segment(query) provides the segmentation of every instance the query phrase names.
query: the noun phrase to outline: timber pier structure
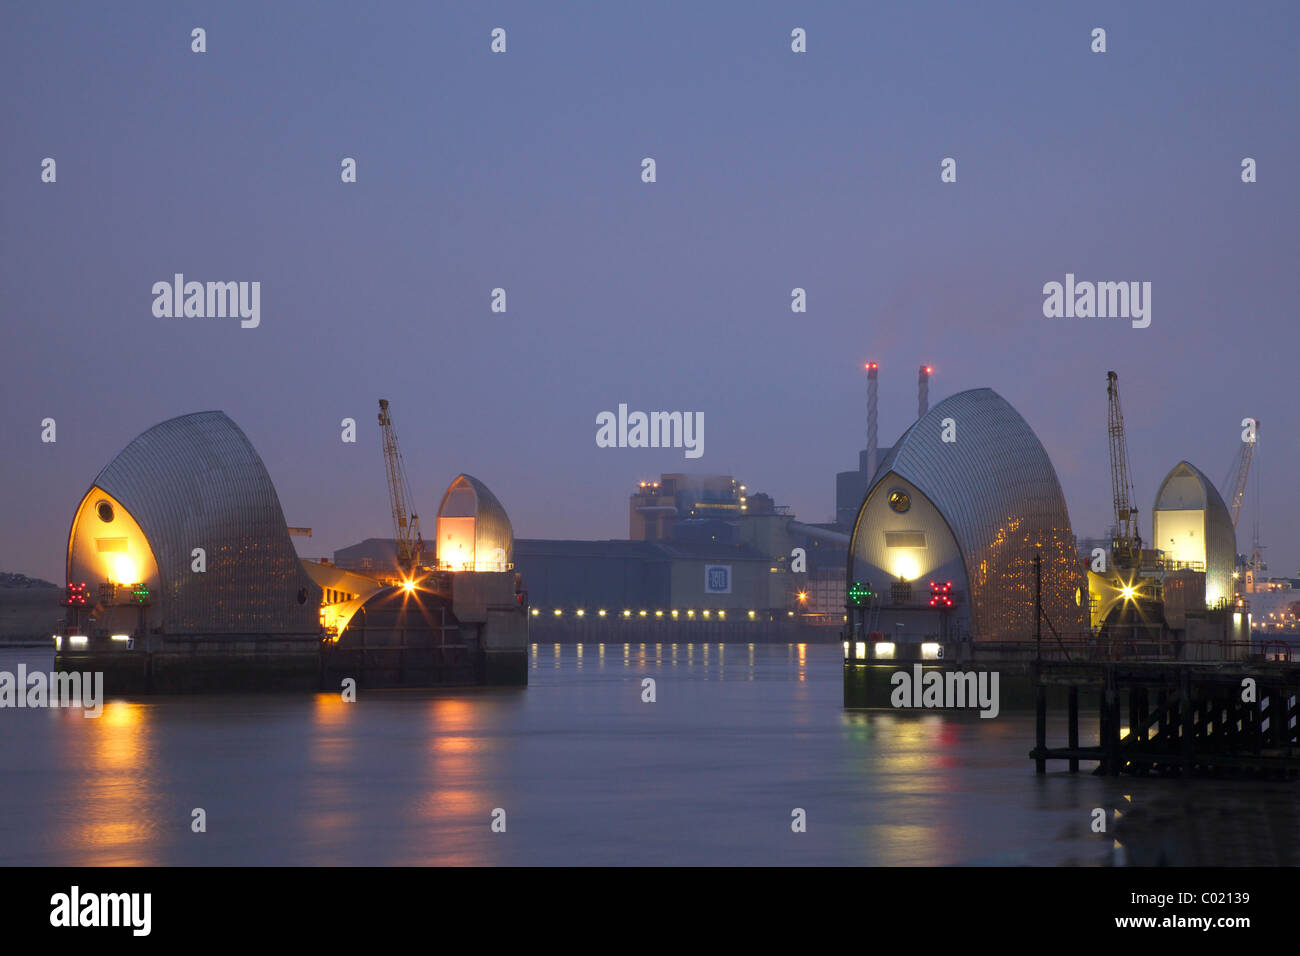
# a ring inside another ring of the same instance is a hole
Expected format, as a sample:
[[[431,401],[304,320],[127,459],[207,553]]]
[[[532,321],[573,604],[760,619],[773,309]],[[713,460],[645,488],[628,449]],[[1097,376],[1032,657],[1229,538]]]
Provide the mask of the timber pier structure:
[[[1070,773],[1077,772],[1081,761],[1096,762],[1096,773],[1105,775],[1218,776],[1243,775],[1291,779],[1300,776],[1300,729],[1297,725],[1297,698],[1300,694],[1300,663],[1287,654],[1275,660],[1178,661],[1174,660],[1085,661],[1036,660],[1032,670],[1036,694],[1036,745],[1030,753],[1039,774],[1045,773],[1049,761],[1067,761]],[[1065,697],[1067,740],[1064,746],[1048,746],[1047,729],[1048,703]],[[1080,744],[1079,709],[1081,695],[1097,705],[1099,743],[1088,747]]]

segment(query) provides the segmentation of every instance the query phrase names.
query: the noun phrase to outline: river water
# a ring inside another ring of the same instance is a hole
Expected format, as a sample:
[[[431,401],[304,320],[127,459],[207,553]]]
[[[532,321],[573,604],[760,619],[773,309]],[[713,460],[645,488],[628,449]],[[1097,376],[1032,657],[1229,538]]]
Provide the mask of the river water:
[[[843,710],[839,645],[533,645],[528,688],[361,692],[353,704],[334,693],[137,698],[108,701],[99,719],[85,719],[79,710],[0,709],[0,865],[559,864],[1104,865],[1141,849],[1142,862],[1243,863],[1296,862],[1296,790],[1289,785],[1113,779],[1057,771],[1038,778],[1027,755],[1033,741],[1033,714],[1002,712],[998,717]],[[3,649],[0,670],[49,669],[53,657],[39,649]],[[1093,808],[1103,808],[1109,833],[1092,833]],[[796,808],[805,811],[806,832],[791,830]],[[654,678],[655,702],[643,702],[645,677]],[[193,832],[194,810],[202,809],[207,831]],[[1273,821],[1247,833],[1238,819]]]

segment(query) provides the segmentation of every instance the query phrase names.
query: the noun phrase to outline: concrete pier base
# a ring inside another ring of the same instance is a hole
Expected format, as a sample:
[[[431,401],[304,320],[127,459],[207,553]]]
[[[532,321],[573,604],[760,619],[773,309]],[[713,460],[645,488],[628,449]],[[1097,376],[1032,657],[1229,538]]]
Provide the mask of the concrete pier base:
[[[528,682],[528,657],[526,651],[502,650],[488,650],[481,655],[482,677],[481,683],[491,686],[526,686]]]
[[[103,672],[105,694],[149,694],[224,693],[252,691],[314,690],[319,686],[321,662],[318,639],[303,641],[189,641],[165,644],[162,649],[149,650],[88,647],[83,650],[62,650],[55,655],[55,671]]]
[[[922,672],[998,673],[998,695],[1000,711],[1032,711],[1036,704],[1036,688],[1031,661],[1018,660],[1005,662],[989,661],[961,663],[954,661],[924,662]],[[904,713],[917,711],[915,707],[895,708],[891,702],[891,694],[894,690],[893,675],[900,670],[912,674],[915,661],[846,663],[844,667],[844,706],[848,709],[881,709]],[[1057,695],[1061,704],[1066,701],[1065,691],[1053,688],[1049,690],[1055,704]]]

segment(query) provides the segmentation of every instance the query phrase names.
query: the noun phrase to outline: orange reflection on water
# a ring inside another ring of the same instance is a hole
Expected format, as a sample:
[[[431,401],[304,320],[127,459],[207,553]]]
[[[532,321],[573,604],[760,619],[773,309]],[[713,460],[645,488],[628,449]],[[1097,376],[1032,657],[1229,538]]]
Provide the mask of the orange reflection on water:
[[[69,806],[58,818],[69,822],[54,836],[58,850],[80,865],[136,866],[157,864],[157,791],[148,708],[143,704],[127,701],[105,702],[100,718],[84,719],[80,710],[59,711],[52,716],[74,725],[58,737],[69,750],[61,759],[65,766],[85,768],[86,779],[57,796]]]
[[[464,754],[469,753],[477,749],[478,743],[475,738],[460,736],[437,737],[433,742],[433,748],[436,753],[444,755]]]
[[[310,750],[313,761],[320,764],[340,766],[349,760],[352,752],[351,735],[344,732],[357,704],[343,700],[341,693],[320,693],[315,696],[312,716],[315,732],[311,739]]]
[[[348,807],[352,798],[345,780],[347,770],[354,759],[354,736],[349,731],[349,723],[356,718],[358,703],[345,701],[340,693],[318,693],[313,700],[312,722],[314,731],[308,743],[308,751],[315,768],[309,795],[310,803],[302,808],[302,824],[310,843],[320,847],[336,846],[358,823],[359,815]]]
[[[427,833],[426,839],[411,842],[408,858],[393,861],[402,865],[480,865],[494,861],[492,840],[501,838],[490,830],[492,811],[499,805],[482,782],[492,777],[495,738],[472,733],[482,727],[487,699],[439,696],[427,701],[428,760],[423,765],[409,768],[420,788],[414,807],[418,827]]]

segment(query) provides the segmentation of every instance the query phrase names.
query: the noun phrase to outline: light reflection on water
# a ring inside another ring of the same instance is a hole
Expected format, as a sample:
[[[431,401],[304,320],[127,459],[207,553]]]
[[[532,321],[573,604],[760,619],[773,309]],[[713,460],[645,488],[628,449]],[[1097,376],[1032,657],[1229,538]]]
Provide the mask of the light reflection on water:
[[[1113,780],[1056,773],[1037,778],[1027,755],[1033,736],[1032,715],[1005,712],[993,721],[965,715],[843,711],[840,646],[712,643],[531,645],[529,688],[359,692],[357,703],[345,703],[337,693],[145,698],[107,703],[102,719],[88,721],[77,711],[0,710],[0,765],[7,769],[0,801],[0,864],[868,864],[1100,863],[1110,854],[1110,836],[1090,833],[1092,807],[1132,807],[1180,786],[1177,782]],[[0,669],[50,666],[47,656],[27,649],[0,651]],[[807,833],[791,833],[791,810],[807,810]],[[495,808],[506,810],[507,832],[493,834],[489,825]],[[207,833],[191,832],[191,810],[207,812]],[[656,702],[642,703],[642,678],[656,679]]]
[[[49,737],[55,759],[64,764],[85,768],[77,785],[49,795],[52,807],[59,810],[51,836],[53,845],[89,847],[108,865],[141,865],[159,862],[155,857],[159,781],[144,706],[129,701],[106,702],[101,717],[87,720],[79,709],[38,712],[42,726],[53,731]],[[122,812],[123,807],[141,808],[151,812]],[[11,774],[15,766],[4,760]]]

